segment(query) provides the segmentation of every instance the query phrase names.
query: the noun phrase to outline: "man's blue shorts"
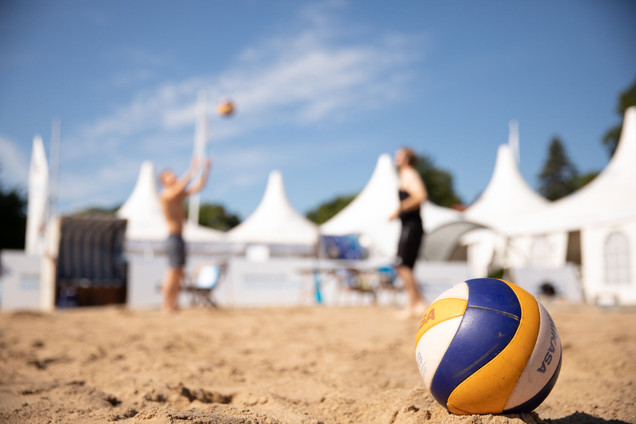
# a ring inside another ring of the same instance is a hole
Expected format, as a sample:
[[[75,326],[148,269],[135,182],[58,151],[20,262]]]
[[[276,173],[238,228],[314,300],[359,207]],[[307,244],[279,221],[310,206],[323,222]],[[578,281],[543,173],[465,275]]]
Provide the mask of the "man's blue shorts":
[[[170,234],[167,240],[166,245],[167,255],[170,267],[175,269],[184,268],[186,261],[186,254],[185,243],[181,235],[177,234]]]

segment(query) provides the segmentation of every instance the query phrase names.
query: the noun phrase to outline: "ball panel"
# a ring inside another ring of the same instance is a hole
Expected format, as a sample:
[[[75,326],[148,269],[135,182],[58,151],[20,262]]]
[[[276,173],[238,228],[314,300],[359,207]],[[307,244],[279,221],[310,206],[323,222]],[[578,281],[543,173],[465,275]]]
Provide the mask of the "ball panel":
[[[479,278],[466,281],[469,291],[468,307],[477,307],[507,313],[517,318],[521,318],[521,311],[519,303],[514,291],[504,281],[490,278]]]
[[[446,405],[447,409],[452,413],[456,415],[468,415],[473,414],[472,412],[463,410],[449,403],[449,404]]]
[[[440,323],[430,329],[420,337],[416,346],[416,358],[419,370],[426,386],[430,389],[432,379],[446,351],[462,321],[462,317],[456,317]]]
[[[501,313],[493,310],[471,307],[469,298],[469,306],[464,314],[461,324],[441,361],[432,381],[430,390],[434,397],[443,405],[447,405],[450,396],[459,385],[485,365],[494,359],[508,344],[514,336],[519,325],[519,320],[506,313]],[[473,403],[471,398],[476,394],[469,394],[463,389],[457,395],[462,399],[468,396],[467,402]],[[452,402],[457,408],[464,409],[461,403]],[[502,410],[505,401],[501,405]]]
[[[441,293],[434,301],[440,300],[445,298],[449,298],[462,299],[467,300],[469,292],[468,291],[468,286],[465,281],[460,283],[456,284],[450,288]]]
[[[562,353],[561,343],[554,323],[546,309],[539,303],[537,302],[540,315],[540,326],[536,340],[531,354],[515,388],[508,401],[505,407],[506,410],[517,407],[527,402],[531,399],[535,397],[536,393],[543,390],[554,377],[555,373],[558,377],[558,368]]]
[[[531,294],[515,285],[502,280],[514,293],[521,311],[520,318],[514,334],[504,348],[486,364],[463,381],[449,396],[448,403],[453,405],[457,409],[473,413],[501,413],[505,408],[508,400],[525,368],[536,342],[540,327],[540,316],[538,303]],[[509,317],[507,313],[503,316]]]
[[[418,329],[416,337],[416,346],[421,336],[434,326],[446,320],[463,315],[466,309],[467,301],[462,299],[445,298],[441,299],[438,299],[429,306],[423,315],[418,326]]]
[[[559,375],[562,363],[562,357],[559,357],[559,360],[555,370],[551,378],[541,390],[533,397],[526,402],[513,408],[507,409],[502,412],[506,413],[512,413],[529,412],[533,410],[539,406],[545,399],[549,394],[555,385]]]

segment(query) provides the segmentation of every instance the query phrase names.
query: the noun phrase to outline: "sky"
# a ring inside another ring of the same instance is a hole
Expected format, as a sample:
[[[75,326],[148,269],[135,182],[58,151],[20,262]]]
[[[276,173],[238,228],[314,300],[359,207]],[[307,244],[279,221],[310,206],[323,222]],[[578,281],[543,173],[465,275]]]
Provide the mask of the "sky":
[[[337,196],[358,193],[369,180],[379,156],[408,145],[454,176],[454,188],[465,204],[473,202],[489,183],[499,145],[508,142],[510,120],[519,122],[521,173],[534,189],[552,137],[560,137],[568,155],[581,172],[602,170],[609,160],[601,140],[606,131],[623,119],[616,111],[619,94],[636,80],[636,2],[628,0],[548,0],[418,1],[341,0],[309,1],[295,0],[255,1],[61,0],[57,1],[3,0],[0,4],[0,185],[26,191],[33,136],[42,135],[49,157],[53,119],[61,121],[58,213],[69,213],[90,207],[113,207],[124,202],[133,189],[142,161],[152,161],[157,172],[168,167],[181,174],[188,168],[193,151],[196,97],[203,92],[209,100],[209,141],[207,153],[214,160],[210,177],[200,200],[221,204],[244,219],[259,205],[270,171],[281,170],[291,204],[302,214]],[[225,97],[235,102],[236,113],[228,119],[215,114],[214,106]]]

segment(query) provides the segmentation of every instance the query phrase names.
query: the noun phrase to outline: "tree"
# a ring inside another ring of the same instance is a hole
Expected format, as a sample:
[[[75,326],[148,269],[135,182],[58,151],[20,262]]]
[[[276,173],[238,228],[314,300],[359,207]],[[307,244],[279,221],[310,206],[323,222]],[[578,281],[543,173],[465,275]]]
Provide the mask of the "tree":
[[[577,187],[578,172],[575,166],[570,160],[560,139],[555,136],[550,143],[548,151],[548,156],[539,177],[540,186],[539,191],[543,196],[552,201],[563,197],[575,191]]]
[[[356,196],[356,194],[348,195],[339,196],[321,204],[314,209],[306,213],[306,218],[319,225],[329,220],[347,206]]]
[[[636,106],[636,78],[631,86],[621,93],[619,97],[616,109],[617,114],[619,114],[621,121],[619,124],[609,129],[603,138],[602,142],[607,147],[610,157],[612,157],[617,147],[621,135],[623,123],[622,122],[625,112],[630,106]]]
[[[208,203],[204,203],[200,205],[199,214],[199,224],[208,227],[222,231],[228,230],[238,225],[241,221],[238,215],[230,213],[220,204]]]
[[[437,167],[432,159],[428,156],[424,154],[419,154],[415,167],[425,183],[430,201],[440,206],[449,207],[455,206],[463,202],[454,191],[453,182],[453,176],[447,171]]]
[[[599,175],[599,171],[591,171],[593,172],[588,172],[584,174],[581,174],[576,177],[573,182],[575,191],[578,190],[583,187],[589,183]]]
[[[14,188],[10,190],[3,188],[0,183],[0,250],[5,249],[25,249],[26,225],[26,206],[27,202],[25,198],[18,189]]]

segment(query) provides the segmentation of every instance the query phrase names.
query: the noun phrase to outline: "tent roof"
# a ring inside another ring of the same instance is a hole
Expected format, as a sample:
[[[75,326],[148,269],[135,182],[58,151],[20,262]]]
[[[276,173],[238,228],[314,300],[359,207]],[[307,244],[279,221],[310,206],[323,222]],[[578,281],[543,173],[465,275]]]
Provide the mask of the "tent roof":
[[[422,214],[424,227],[427,232],[431,232],[442,226],[452,222],[456,222],[463,221],[464,219],[462,212],[449,208],[440,206],[428,200],[423,206],[421,214]]]
[[[572,230],[587,226],[602,225],[612,222],[617,222],[636,219],[636,166],[636,107],[630,107],[625,113],[621,137],[614,155],[609,163],[601,173],[587,185],[573,194],[552,203],[550,207],[530,217],[523,222],[508,228],[508,232],[516,234]]]
[[[292,207],[286,195],[282,174],[275,170],[270,173],[266,189],[260,203],[252,214],[238,226],[228,232],[229,239],[234,242],[272,244],[305,245],[314,245],[318,240],[318,227],[303,216]]]
[[[149,161],[144,161],[141,166],[138,178],[132,193],[117,212],[117,216],[128,220],[126,236],[127,240],[144,241],[154,241],[167,239],[168,229],[162,211],[155,179],[155,172],[153,163]],[[225,238],[222,232],[186,222],[183,236],[187,242],[210,242],[221,241]]]
[[[423,247],[422,256],[430,261],[444,261],[449,260],[454,250],[460,243],[462,236],[472,231],[483,227],[473,222],[465,221],[457,221],[453,222],[449,222],[440,226],[430,233],[426,235],[426,239]]]
[[[535,213],[547,207],[549,202],[534,191],[526,182],[520,172],[512,150],[509,145],[499,145],[494,171],[486,188],[476,201],[464,211],[464,219],[497,229],[500,229],[511,222],[518,222],[521,217]]]
[[[355,233],[387,221],[387,219],[398,206],[397,188],[398,184],[398,177],[392,164],[391,159],[388,154],[382,154],[378,159],[374,170],[368,182],[362,190],[349,205],[321,226],[322,233],[337,235]]]
[[[368,182],[362,190],[349,205],[321,226],[321,233],[328,235],[360,234],[367,238],[372,251],[376,251],[382,255],[394,255],[400,224],[396,221],[389,222],[388,218],[393,211],[397,209],[399,200],[397,196],[398,177],[389,154],[382,154],[378,159],[374,170]]]

